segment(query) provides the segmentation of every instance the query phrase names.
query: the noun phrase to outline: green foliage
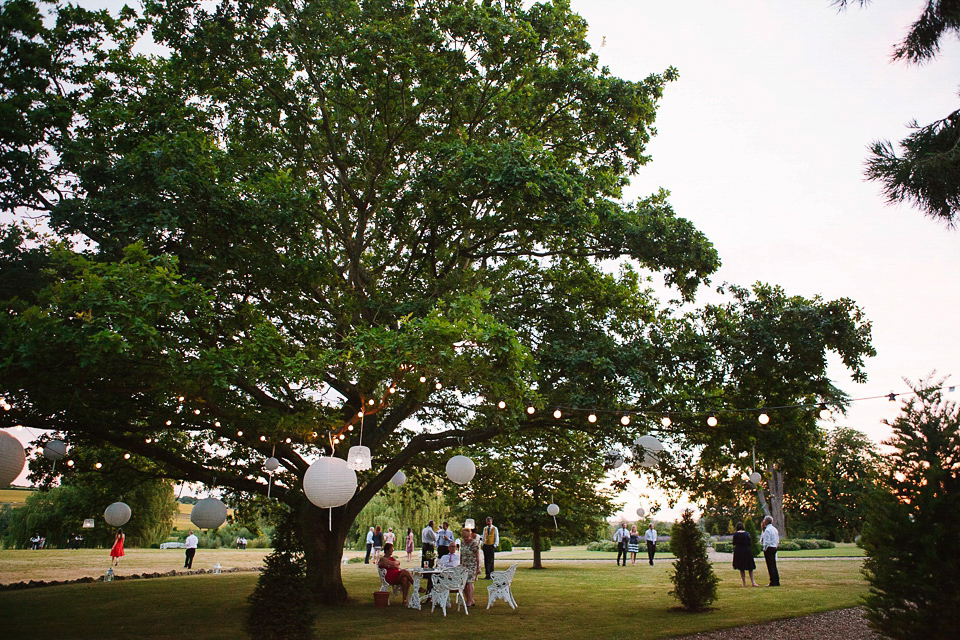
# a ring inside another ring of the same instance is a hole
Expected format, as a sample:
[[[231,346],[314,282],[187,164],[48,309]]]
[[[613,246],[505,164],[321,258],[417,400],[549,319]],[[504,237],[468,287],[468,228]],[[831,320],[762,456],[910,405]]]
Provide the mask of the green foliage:
[[[248,599],[249,607],[246,616],[246,629],[252,640],[305,640],[313,638],[312,629],[313,614],[311,610],[306,573],[306,563],[294,530],[292,515],[278,524],[272,539],[274,550],[264,561],[264,566],[253,592]]]
[[[900,142],[904,154],[899,157],[893,144],[886,140],[874,142],[870,147],[872,155],[867,162],[866,175],[868,179],[880,182],[890,204],[913,203],[928,216],[954,226],[960,213],[960,109],[935,122],[921,126],[915,120],[908,125],[914,132]],[[904,40],[895,47],[894,59],[920,64],[929,62],[939,53],[941,39],[946,36],[960,34],[960,13],[954,0],[929,0],[918,19],[912,24]],[[850,0],[834,0],[834,4],[845,7]],[[868,0],[859,0],[860,4],[866,4]]]
[[[870,593],[865,600],[866,616],[875,630],[889,638],[899,639],[955,637],[960,621],[960,523],[957,517],[960,509],[960,411],[955,403],[943,400],[939,386],[943,383],[927,380],[910,385],[916,394],[905,401],[901,415],[890,423],[894,435],[884,443],[895,449],[887,456],[890,466],[881,483],[883,489],[872,496],[860,544],[867,555],[863,570],[870,584]]]
[[[123,526],[127,547],[149,547],[166,540],[172,530],[176,507],[171,484],[165,480],[141,481],[138,485],[126,487],[122,494],[101,482],[103,478],[98,475],[94,477],[74,477],[71,483],[44,491],[33,492],[27,499],[25,505],[10,512],[3,544],[10,548],[25,548],[31,536],[38,534],[47,538],[47,543],[52,547],[64,547],[69,536],[82,532],[87,545],[111,547],[116,531],[103,521],[103,513],[108,505],[120,499],[131,507],[131,520]],[[95,529],[82,529],[83,519],[94,518],[96,523]]]
[[[374,497],[367,503],[356,518],[348,536],[348,540],[355,540],[355,549],[365,549],[366,534],[370,526],[380,526],[385,533],[391,526],[397,536],[396,549],[404,548],[408,527],[414,531],[415,546],[419,547],[421,543],[420,532],[429,520],[434,520],[438,527],[442,521],[449,519],[450,510],[442,493],[435,490],[423,489],[416,481],[413,473],[407,482],[399,488],[389,483]],[[455,522],[451,520],[451,528],[456,529]]]
[[[606,552],[617,551],[617,544],[610,540],[593,541],[587,545],[587,551],[599,551]]]
[[[760,538],[760,532],[757,524],[753,518],[747,518],[744,522],[745,531],[751,535],[751,548],[754,557],[759,557],[762,553],[762,548]]]
[[[717,587],[719,580],[714,573],[708,557],[707,547],[702,534],[695,521],[691,509],[683,511],[681,520],[673,526],[670,550],[677,559],[674,563],[670,577],[674,587],[670,594],[677,598],[683,607],[695,611],[703,611],[717,598]]]
[[[500,544],[499,551],[512,551],[514,546],[511,538],[504,536],[500,536]]]

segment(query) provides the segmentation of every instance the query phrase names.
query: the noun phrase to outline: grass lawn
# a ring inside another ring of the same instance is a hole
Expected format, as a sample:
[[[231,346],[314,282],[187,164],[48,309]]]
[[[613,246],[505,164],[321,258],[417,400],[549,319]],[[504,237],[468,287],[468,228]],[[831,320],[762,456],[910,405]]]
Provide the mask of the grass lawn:
[[[408,610],[396,604],[386,609],[374,609],[371,595],[380,585],[373,567],[361,564],[342,565],[344,581],[352,599],[345,607],[317,609],[317,637],[384,637],[421,640],[425,635],[459,636],[466,631],[478,638],[524,638],[540,636],[579,638],[659,638],[829,610],[857,605],[868,589],[860,573],[860,558],[783,559],[780,564],[783,588],[740,588],[739,575],[725,562],[714,564],[721,581],[718,600],[710,613],[692,614],[676,610],[676,601],[668,595],[670,562],[619,568],[611,563],[554,561],[541,571],[530,570],[528,561],[521,564],[514,581],[514,595],[520,607],[515,611],[501,601],[486,611],[486,581],[477,583],[477,606],[468,616],[451,610],[445,618],[438,612]],[[38,640],[49,638],[176,638],[235,639],[244,637],[242,628],[245,600],[255,584],[256,574],[239,573],[61,586],[0,593],[0,625],[5,637]],[[762,583],[766,573],[760,567],[758,581]],[[506,568],[505,557],[497,566]]]

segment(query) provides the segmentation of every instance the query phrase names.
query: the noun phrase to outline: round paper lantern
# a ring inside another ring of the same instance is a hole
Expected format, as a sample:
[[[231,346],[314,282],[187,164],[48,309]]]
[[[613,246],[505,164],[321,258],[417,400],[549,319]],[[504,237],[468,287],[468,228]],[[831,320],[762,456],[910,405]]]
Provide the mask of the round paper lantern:
[[[446,473],[449,479],[457,484],[463,485],[469,483],[476,473],[476,467],[474,462],[468,457],[462,455],[458,455],[451,458],[446,465]]]
[[[192,509],[190,518],[192,523],[201,529],[215,529],[225,522],[227,515],[227,507],[223,502],[216,498],[205,498],[198,501]]]
[[[547,508],[547,513],[551,516],[555,516],[559,514],[560,509],[558,505],[551,503]]]
[[[635,445],[643,450],[643,459],[640,464],[645,467],[652,467],[657,465],[659,461],[659,453],[664,450],[663,445],[654,437],[649,435],[645,435],[637,438],[634,442]]]
[[[755,485],[757,485],[760,483],[762,478],[761,474],[757,472],[754,472],[749,475],[749,481]]]
[[[108,506],[104,513],[104,518],[107,524],[114,527],[120,527],[126,524],[131,519],[131,510],[129,506],[122,502],[115,502]]]
[[[6,486],[15,480],[24,469],[26,458],[25,450],[19,440],[5,431],[0,431],[0,486]]]
[[[47,458],[56,461],[61,459],[66,455],[67,445],[63,441],[57,440],[52,440],[45,445],[43,449],[43,455]]]
[[[406,476],[402,471],[398,471],[391,479],[391,483],[398,487],[402,486],[406,481]]]
[[[370,449],[365,446],[354,446],[349,449],[347,460],[347,464],[349,468],[355,471],[362,471],[372,469],[372,458]]]
[[[616,469],[623,465],[625,461],[623,456],[615,449],[610,449],[605,454],[605,465],[612,469]]]
[[[270,457],[265,461],[264,465],[264,469],[268,472],[272,472],[276,470],[280,465],[280,463],[278,459],[274,457]]]
[[[303,478],[303,490],[309,501],[320,508],[330,508],[340,506],[348,502],[356,492],[357,486],[357,479],[356,472],[348,467],[345,459],[334,457],[321,457],[308,468]]]
[[[639,517],[644,517],[645,514],[645,510],[642,508],[638,508],[636,512]]]

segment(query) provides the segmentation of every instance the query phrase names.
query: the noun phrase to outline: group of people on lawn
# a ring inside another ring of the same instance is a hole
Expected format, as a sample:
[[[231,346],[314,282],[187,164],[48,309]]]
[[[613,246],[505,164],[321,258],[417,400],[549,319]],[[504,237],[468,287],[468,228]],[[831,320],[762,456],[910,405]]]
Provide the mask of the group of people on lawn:
[[[466,567],[467,579],[463,592],[467,607],[474,607],[474,581],[479,579],[482,553],[486,579],[490,579],[494,568],[494,552],[499,543],[499,532],[491,517],[487,517],[485,526],[479,535],[470,525],[473,521],[468,521],[460,531],[461,540],[456,540],[448,522],[443,522],[440,529],[434,530],[434,521],[430,520],[421,533],[423,568],[451,569],[461,565]],[[419,597],[418,593],[410,595],[410,588],[414,581],[412,573],[405,569],[400,569],[400,560],[393,556],[394,544],[385,540],[382,547],[383,555],[375,561],[378,567],[386,570],[384,579],[388,584],[401,586],[404,604],[409,605],[409,597]],[[407,556],[410,561],[412,552],[411,533],[408,528]],[[428,591],[430,587],[430,580],[428,576]]]

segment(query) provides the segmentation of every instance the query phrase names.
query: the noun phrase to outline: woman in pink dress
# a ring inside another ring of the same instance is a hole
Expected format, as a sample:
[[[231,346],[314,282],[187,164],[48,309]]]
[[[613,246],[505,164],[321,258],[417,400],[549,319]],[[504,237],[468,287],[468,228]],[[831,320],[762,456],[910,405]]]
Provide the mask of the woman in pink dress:
[[[110,551],[110,555],[113,559],[113,565],[116,566],[119,564],[119,559],[125,555],[124,550],[124,543],[125,537],[121,529],[118,529],[114,544]]]
[[[412,529],[408,527],[408,533],[406,539],[406,548],[407,558],[408,562],[412,562],[412,556],[414,549],[415,538]]]

